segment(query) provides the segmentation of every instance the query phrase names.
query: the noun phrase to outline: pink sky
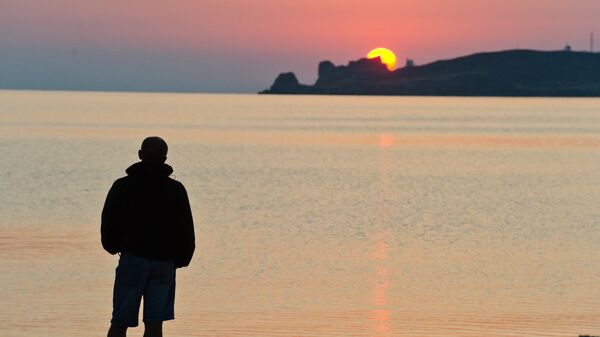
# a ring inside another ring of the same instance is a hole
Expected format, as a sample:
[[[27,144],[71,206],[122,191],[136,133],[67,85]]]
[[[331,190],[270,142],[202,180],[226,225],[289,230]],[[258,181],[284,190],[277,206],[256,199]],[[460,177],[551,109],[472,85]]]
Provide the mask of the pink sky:
[[[61,49],[94,54],[94,62],[117,62],[121,58],[135,58],[137,54],[150,66],[161,67],[159,59],[169,59],[172,64],[188,62],[190,67],[206,68],[197,70],[202,77],[218,83],[221,73],[229,71],[251,77],[236,84],[234,73],[226,76],[233,91],[256,91],[268,84],[278,72],[294,70],[304,82],[315,81],[317,61],[329,59],[339,64],[361,57],[372,48],[382,46],[392,49],[401,59],[412,57],[418,64],[480,51],[517,48],[560,49],[568,42],[576,49],[589,49],[589,32],[596,27],[600,38],[600,0],[389,0],[370,1],[344,0],[225,0],[213,1],[171,0],[167,1],[149,0],[32,0],[0,1],[0,42],[14,53],[36,53],[38,62],[43,62],[46,51],[50,60]],[[4,64],[20,57],[13,55],[4,60],[0,58]],[[105,58],[98,56],[103,53],[111,55]],[[257,69],[255,74],[245,68]]]

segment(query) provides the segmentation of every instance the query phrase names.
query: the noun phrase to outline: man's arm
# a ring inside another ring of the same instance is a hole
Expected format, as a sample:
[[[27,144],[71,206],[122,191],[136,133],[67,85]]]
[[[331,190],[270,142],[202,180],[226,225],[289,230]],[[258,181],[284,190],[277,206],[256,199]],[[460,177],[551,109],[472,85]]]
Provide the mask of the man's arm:
[[[188,196],[184,186],[181,185],[182,194],[179,218],[179,235],[178,242],[179,252],[177,260],[175,262],[176,267],[179,268],[188,266],[192,258],[195,248],[195,236],[193,220],[191,209]]]
[[[120,241],[118,233],[117,215],[118,199],[118,193],[116,183],[114,183],[108,193],[103,209],[101,219],[101,241],[104,249],[109,253],[113,255],[120,251]]]

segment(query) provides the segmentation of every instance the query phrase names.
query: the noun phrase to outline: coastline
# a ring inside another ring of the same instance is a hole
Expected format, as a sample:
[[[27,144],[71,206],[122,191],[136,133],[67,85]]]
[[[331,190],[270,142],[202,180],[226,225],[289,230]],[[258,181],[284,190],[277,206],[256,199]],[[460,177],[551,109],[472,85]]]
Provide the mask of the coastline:
[[[317,81],[313,85],[300,84],[293,72],[280,73],[270,88],[258,93],[263,94],[349,95],[398,96],[519,97],[600,97],[600,53],[565,51],[508,50],[504,51],[479,53],[447,60],[442,60],[419,66],[410,64],[390,72],[379,58],[352,61],[347,65],[336,66],[329,61],[323,61],[319,64]]]

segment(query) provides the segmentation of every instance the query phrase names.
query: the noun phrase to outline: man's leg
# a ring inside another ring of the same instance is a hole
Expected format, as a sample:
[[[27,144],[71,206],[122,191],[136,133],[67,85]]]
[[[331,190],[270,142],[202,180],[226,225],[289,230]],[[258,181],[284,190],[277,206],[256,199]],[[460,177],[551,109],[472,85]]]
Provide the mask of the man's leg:
[[[145,322],[145,331],[143,337],[162,337],[162,322],[160,321],[158,322]]]
[[[114,289],[113,294],[113,309],[111,323],[112,324],[109,330],[108,337],[126,337],[127,327],[134,327],[138,325],[138,318],[139,308],[149,271],[148,263],[142,258],[137,257],[125,252],[121,254],[116,272]]]
[[[111,325],[108,332],[107,337],[126,337],[126,335],[127,327],[118,325],[116,324],[111,324]]]
[[[175,269],[173,261],[152,261],[151,265],[151,269],[144,293],[144,318],[145,330],[144,337],[162,337],[162,326],[164,321],[174,319],[175,282]]]

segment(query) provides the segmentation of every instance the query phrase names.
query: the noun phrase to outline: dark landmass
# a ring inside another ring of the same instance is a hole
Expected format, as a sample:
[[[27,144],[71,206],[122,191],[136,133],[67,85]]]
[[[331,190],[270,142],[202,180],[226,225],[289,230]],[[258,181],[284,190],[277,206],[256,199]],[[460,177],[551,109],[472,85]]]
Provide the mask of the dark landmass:
[[[344,95],[413,95],[436,96],[534,96],[557,97],[600,97],[600,54],[588,52],[560,51],[509,50],[497,52],[481,53],[449,60],[439,61],[420,66],[408,66],[389,72],[379,58],[354,61],[344,66],[336,66],[330,61],[320,62],[318,69],[318,79],[314,85],[299,84],[294,72],[281,73],[270,88],[260,93],[267,94],[321,94]]]

